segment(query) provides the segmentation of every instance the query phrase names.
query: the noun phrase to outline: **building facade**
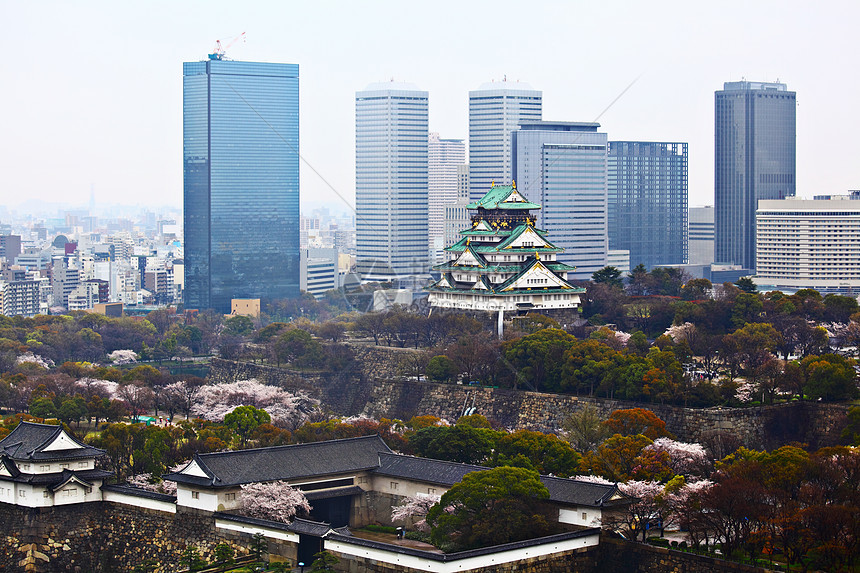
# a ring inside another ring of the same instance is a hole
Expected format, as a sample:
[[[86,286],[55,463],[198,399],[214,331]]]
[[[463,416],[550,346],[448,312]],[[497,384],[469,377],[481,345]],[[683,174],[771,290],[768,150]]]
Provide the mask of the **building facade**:
[[[715,262],[720,263],[733,263],[747,269],[756,269],[755,225],[758,200],[782,200],[796,194],[796,93],[787,90],[787,84],[741,81],[724,83],[724,90],[715,92]]]
[[[441,139],[438,133],[430,133],[428,149],[428,224],[430,255],[434,263],[440,262],[444,252],[445,208],[457,201],[458,197],[459,168],[465,164],[466,147],[462,139]]]
[[[185,276],[184,303],[187,308],[214,309],[225,314],[229,312],[231,298],[279,299],[297,296],[299,291],[299,76],[298,65],[231,61],[217,59],[183,64],[184,244]]]
[[[469,127],[470,201],[478,201],[494,182],[501,184],[512,180],[514,176],[512,153],[511,133],[522,123],[542,120],[542,92],[524,83],[503,81],[483,84],[479,89],[469,92]]]
[[[356,94],[356,238],[357,271],[364,281],[386,281],[427,274],[429,248],[428,235],[428,93],[411,84],[392,83],[371,84]]]
[[[648,269],[659,266],[685,264],[688,257],[688,170],[687,163],[688,145],[684,143],[617,141],[609,143],[608,178],[608,226],[609,248],[630,250],[630,264],[634,267],[642,263]]]
[[[815,200],[793,199],[760,201],[757,214],[756,274],[753,278],[760,290],[779,290],[789,293],[808,288],[821,292],[857,296],[860,292],[860,201],[854,201],[845,196],[832,196],[831,200]]]
[[[608,142],[606,134],[598,132],[599,123],[549,122],[523,123],[512,135],[514,176],[516,183],[523,193],[535,199],[543,207],[537,215],[536,225],[550,234],[555,244],[564,249],[557,260],[575,267],[567,276],[579,280],[590,279],[593,273],[607,265],[608,244],[607,209],[608,194],[607,165]]]

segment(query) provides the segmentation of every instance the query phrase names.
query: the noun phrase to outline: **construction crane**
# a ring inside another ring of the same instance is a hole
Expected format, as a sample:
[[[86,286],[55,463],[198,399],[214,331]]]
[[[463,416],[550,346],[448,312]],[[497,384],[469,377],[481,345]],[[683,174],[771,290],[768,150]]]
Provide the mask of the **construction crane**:
[[[241,39],[244,44],[245,38],[245,32],[242,33],[225,41],[227,46],[222,46],[222,43],[220,39],[216,41],[214,52],[209,54],[208,56],[210,60],[226,60],[226,51]]]

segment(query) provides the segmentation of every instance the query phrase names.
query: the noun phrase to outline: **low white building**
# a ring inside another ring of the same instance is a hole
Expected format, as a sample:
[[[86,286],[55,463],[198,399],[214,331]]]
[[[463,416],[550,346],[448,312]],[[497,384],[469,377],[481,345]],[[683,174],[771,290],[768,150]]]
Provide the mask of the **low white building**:
[[[102,500],[101,484],[113,473],[96,468],[96,459],[105,454],[103,450],[84,444],[65,432],[61,426],[31,423],[22,421],[10,434],[0,441],[0,502],[29,507],[44,507]]]

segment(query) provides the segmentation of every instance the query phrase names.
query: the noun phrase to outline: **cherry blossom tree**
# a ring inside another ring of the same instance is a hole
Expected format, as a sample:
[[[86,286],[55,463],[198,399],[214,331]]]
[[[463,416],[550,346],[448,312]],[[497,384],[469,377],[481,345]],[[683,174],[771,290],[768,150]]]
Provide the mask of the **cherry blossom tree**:
[[[55,364],[54,361],[35,354],[32,352],[27,352],[27,353],[20,355],[16,358],[16,364],[19,365],[26,363],[34,363],[46,369],[52,368]]]
[[[409,523],[412,519],[412,526],[420,531],[429,532],[430,528],[425,519],[427,514],[432,506],[439,502],[441,495],[417,493],[416,495],[403,498],[398,505],[392,507],[391,516],[391,521],[403,521]]]
[[[618,487],[625,494],[634,498],[623,518],[634,540],[635,540],[641,532],[642,542],[646,540],[650,523],[654,518],[661,519],[660,497],[663,492],[663,485],[658,482],[633,480],[624,483],[620,483]]]
[[[299,509],[306,513],[311,511],[311,507],[302,491],[294,488],[284,481],[275,482],[246,484],[241,486],[242,492],[241,496],[243,510],[247,516],[287,523],[291,522]]]
[[[133,350],[127,349],[115,350],[107,355],[108,358],[113,364],[118,365],[136,363],[138,359],[138,355]]]
[[[705,448],[701,444],[681,442],[665,438],[659,438],[644,449],[657,452],[666,452],[669,457],[669,461],[668,465],[675,475],[702,474],[707,468],[708,459]]]
[[[275,386],[263,384],[254,379],[230,383],[201,386],[197,396],[197,401],[190,411],[196,416],[212,421],[221,422],[225,416],[239,406],[247,405],[266,410],[275,425],[294,429],[302,425],[318,405],[318,401],[301,394],[293,394]]]

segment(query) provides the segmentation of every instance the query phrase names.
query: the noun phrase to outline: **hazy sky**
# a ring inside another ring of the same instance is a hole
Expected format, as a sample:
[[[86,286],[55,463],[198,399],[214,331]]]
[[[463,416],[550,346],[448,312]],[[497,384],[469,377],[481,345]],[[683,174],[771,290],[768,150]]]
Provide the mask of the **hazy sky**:
[[[350,203],[354,196],[354,93],[370,83],[392,79],[413,82],[430,93],[430,129],[447,138],[467,138],[468,91],[492,79],[522,80],[543,91],[544,120],[599,121],[611,140],[628,139],[689,142],[690,205],[713,203],[713,93],[729,80],[781,80],[797,93],[797,190],[801,196],[858,189],[859,117],[856,26],[860,2],[723,1],[719,2],[545,2],[270,1],[62,2],[0,0],[0,110],[0,204],[11,207],[29,199],[86,205],[92,185],[97,202],[182,205],[182,62],[204,59],[216,42],[246,32],[246,41],[232,47],[227,55],[238,60],[298,63],[300,67],[301,154]],[[302,164],[301,185],[303,209],[327,203],[340,212],[346,206],[314,172]],[[635,79],[634,85],[601,116],[601,112]]]

